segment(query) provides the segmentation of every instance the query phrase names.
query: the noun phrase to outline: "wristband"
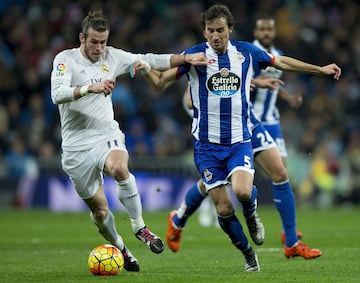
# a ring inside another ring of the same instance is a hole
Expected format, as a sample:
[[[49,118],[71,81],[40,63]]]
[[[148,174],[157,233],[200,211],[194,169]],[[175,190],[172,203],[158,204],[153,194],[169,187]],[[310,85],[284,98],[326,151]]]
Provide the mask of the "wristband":
[[[147,74],[151,71],[151,67],[149,63],[145,61],[141,61],[142,64],[145,64],[146,68],[145,66],[145,69],[140,71],[141,74],[143,75]]]
[[[80,87],[80,95],[81,97],[85,96],[89,94],[88,88],[90,87],[87,85],[88,86],[84,86]]]

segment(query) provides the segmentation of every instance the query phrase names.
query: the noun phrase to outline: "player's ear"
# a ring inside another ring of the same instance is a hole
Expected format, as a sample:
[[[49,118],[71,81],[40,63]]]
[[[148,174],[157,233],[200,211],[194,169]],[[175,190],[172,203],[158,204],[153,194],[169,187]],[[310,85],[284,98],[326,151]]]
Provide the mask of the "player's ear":
[[[83,43],[81,44],[85,43],[85,37],[84,33],[80,32],[82,33],[79,33],[79,39],[80,43]]]

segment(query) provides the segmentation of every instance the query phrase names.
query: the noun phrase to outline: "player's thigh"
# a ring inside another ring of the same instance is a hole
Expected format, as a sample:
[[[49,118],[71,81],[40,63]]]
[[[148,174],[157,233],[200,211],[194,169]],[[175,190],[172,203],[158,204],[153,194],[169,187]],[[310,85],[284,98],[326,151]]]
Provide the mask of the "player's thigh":
[[[277,148],[275,147],[260,152],[256,155],[255,160],[255,161],[260,167],[272,180],[272,181],[277,182],[285,181],[288,177],[287,171],[282,158]]]
[[[104,182],[103,177],[101,170],[98,166],[97,158],[92,154],[92,150],[85,150],[83,151],[64,151],[62,154],[62,167],[64,171],[69,177],[78,195],[83,199],[88,199],[95,195],[98,189]]]
[[[118,181],[122,180],[127,179],[129,175],[128,164],[129,156],[127,151],[123,149],[111,149],[107,154],[104,164],[104,172],[109,175],[114,177]]]
[[[248,171],[245,171],[240,169],[233,172],[231,176],[231,185],[234,192],[238,200],[245,200],[243,201],[250,199],[251,195],[254,175]]]
[[[194,161],[197,168],[202,177],[203,182],[207,191],[216,187],[228,184],[227,178],[228,174],[226,163],[225,161],[230,154],[229,147],[218,145],[211,144],[207,143],[195,142],[194,151]]]
[[[242,143],[234,144],[232,154],[227,163],[228,168],[230,172],[229,177],[231,181],[232,188],[235,194],[239,200],[244,200],[248,199],[251,194],[254,172],[253,159],[251,142]]]
[[[286,145],[281,128],[279,124],[274,124],[276,125],[266,125],[265,128],[268,131],[275,142],[278,148],[280,155],[284,158],[288,157],[287,156]]]

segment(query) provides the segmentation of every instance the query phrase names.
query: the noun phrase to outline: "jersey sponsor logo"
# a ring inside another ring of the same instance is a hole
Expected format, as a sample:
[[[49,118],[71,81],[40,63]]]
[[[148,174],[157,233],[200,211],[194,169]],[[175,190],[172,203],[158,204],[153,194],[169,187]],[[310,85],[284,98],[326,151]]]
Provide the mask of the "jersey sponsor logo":
[[[225,97],[230,97],[236,94],[238,91],[240,87],[241,83],[241,79],[235,74],[231,72],[226,68],[222,68],[218,73],[216,73],[210,77],[208,79],[206,84],[209,91],[218,96]]]

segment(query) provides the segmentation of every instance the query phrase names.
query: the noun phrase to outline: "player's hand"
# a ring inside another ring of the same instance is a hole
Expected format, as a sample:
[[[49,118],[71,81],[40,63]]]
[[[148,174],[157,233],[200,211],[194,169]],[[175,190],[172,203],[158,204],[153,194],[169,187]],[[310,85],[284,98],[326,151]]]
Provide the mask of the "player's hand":
[[[254,90],[255,87],[264,88],[269,88],[267,89],[273,90],[278,89],[280,85],[284,85],[284,83],[282,80],[274,78],[268,78],[261,76],[258,77],[251,80],[251,84],[250,86],[251,90]]]
[[[184,59],[185,63],[189,63],[196,66],[200,66],[207,65],[207,60],[204,52],[196,52],[198,53],[185,54],[185,55]]]
[[[297,108],[301,106],[303,102],[303,97],[301,92],[298,92],[293,95],[291,95],[289,102],[290,106],[294,108]]]
[[[106,96],[112,93],[113,89],[115,88],[116,82],[113,78],[112,80],[104,80],[103,83],[104,91],[103,91],[105,95]]]
[[[333,77],[336,81],[337,80],[340,78],[341,74],[341,68],[335,64],[334,63],[322,67],[322,69],[326,75],[333,75]]]
[[[142,60],[138,60],[136,61],[130,65],[129,74],[131,78],[134,78],[136,74],[136,71],[141,71],[142,74],[147,74],[150,72],[151,68],[150,64],[147,62]]]
[[[116,83],[114,79],[108,79],[99,83],[89,86],[89,92],[94,93],[102,94],[102,92],[106,96],[110,94],[112,94],[111,93],[115,87]]]

